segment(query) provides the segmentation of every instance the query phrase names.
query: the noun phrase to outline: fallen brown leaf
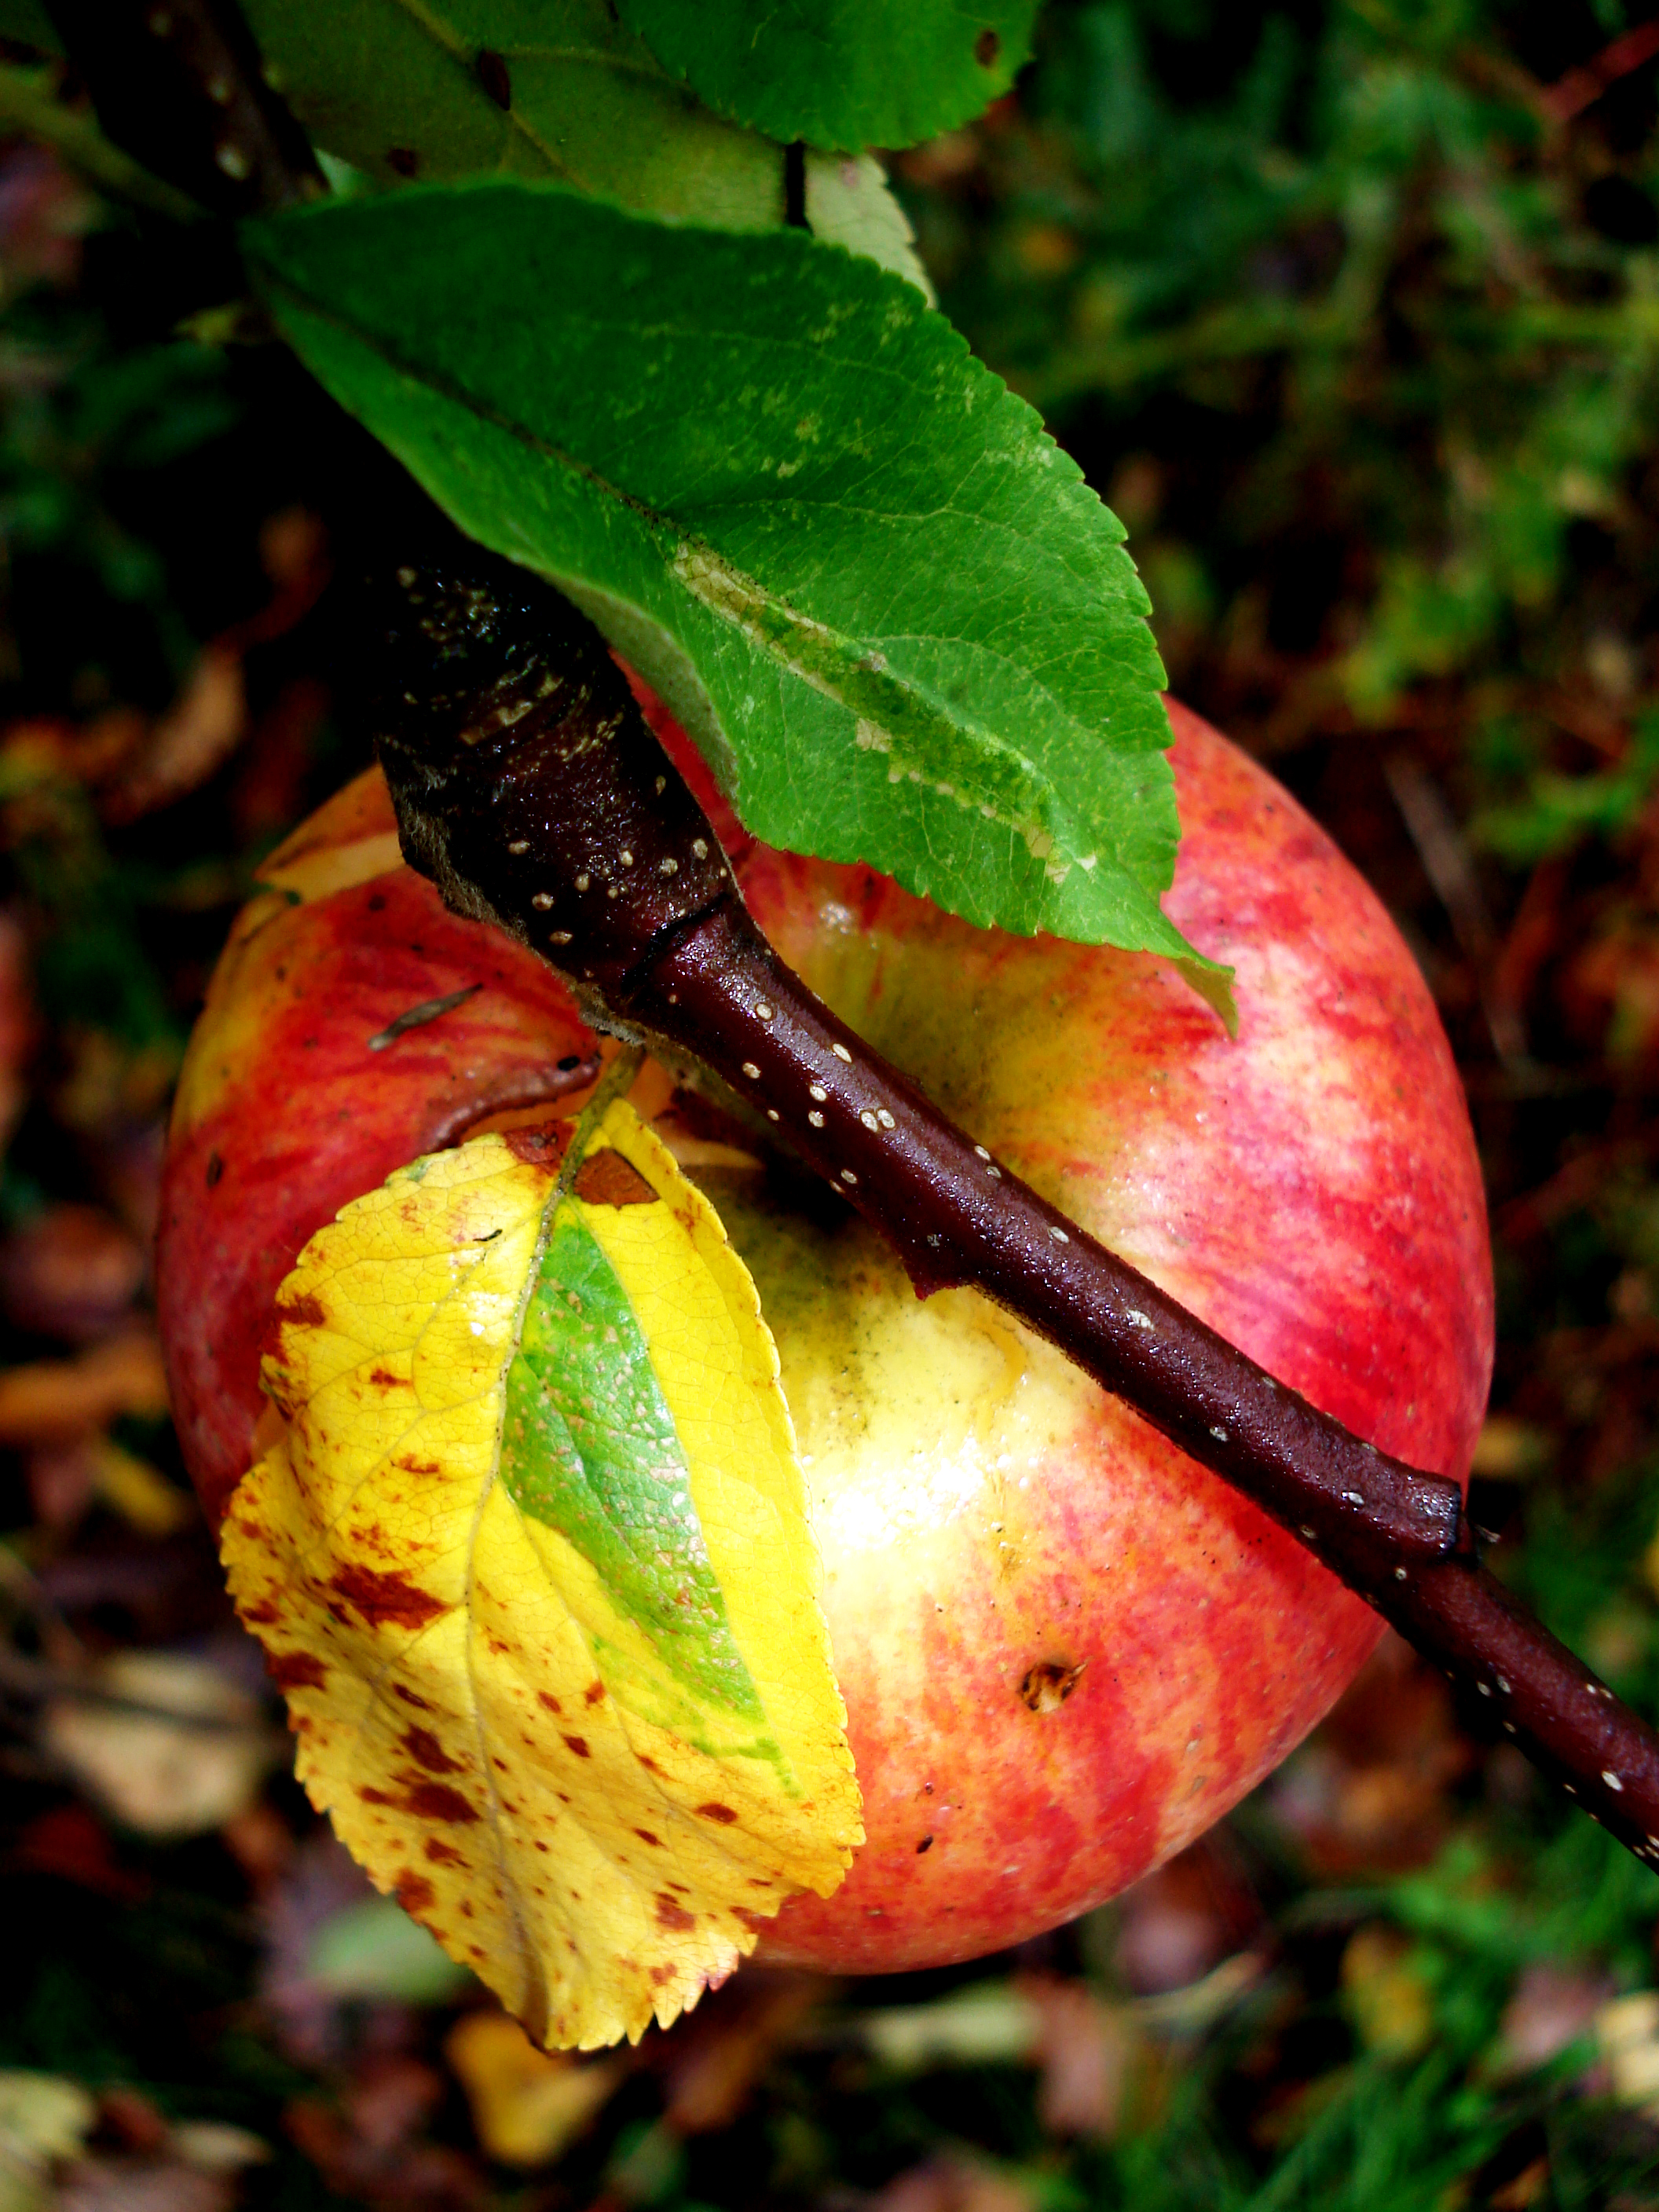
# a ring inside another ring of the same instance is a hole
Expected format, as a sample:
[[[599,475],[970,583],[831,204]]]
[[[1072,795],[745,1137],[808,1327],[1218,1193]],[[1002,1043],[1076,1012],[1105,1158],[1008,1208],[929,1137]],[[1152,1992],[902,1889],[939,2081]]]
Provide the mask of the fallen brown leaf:
[[[119,1415],[159,1419],[167,1410],[167,1385],[159,1340],[153,1327],[146,1323],[106,1339],[71,1360],[33,1363],[0,1373],[0,1445],[24,1448],[67,1440],[88,1431],[103,1428]]]
[[[452,2030],[445,2043],[445,2056],[466,2095],[480,2148],[496,2162],[527,2170],[551,2163],[585,2133],[629,2069],[628,2059],[615,2055],[583,2060],[568,2052],[547,2053],[537,2048],[516,2021],[498,2009],[465,2014]]]
[[[173,704],[150,727],[141,744],[99,792],[99,811],[111,824],[125,825],[155,811],[204,784],[235,750],[247,727],[246,702],[240,652],[221,641],[204,647]]]
[[[82,1346],[110,1334],[142,1288],[146,1269],[146,1254],[137,1240],[104,1208],[81,1203],[59,1203],[33,1214],[0,1243],[0,1312],[17,1328]]]

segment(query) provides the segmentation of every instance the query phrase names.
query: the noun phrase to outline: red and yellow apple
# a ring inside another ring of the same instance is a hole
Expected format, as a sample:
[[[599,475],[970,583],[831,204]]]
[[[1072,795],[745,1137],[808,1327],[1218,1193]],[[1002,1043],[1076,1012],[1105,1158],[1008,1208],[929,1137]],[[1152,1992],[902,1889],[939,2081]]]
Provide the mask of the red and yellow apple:
[[[1322,1717],[1374,1644],[1379,1621],[1289,1536],[971,1289],[917,1298],[894,1257],[858,1218],[786,1165],[682,1116],[678,1145],[757,1279],[797,1430],[825,1565],[828,1620],[864,1797],[868,1841],[835,1897],[791,1903],[763,1941],[766,1955],[854,1972],[918,1967],[997,1948],[1089,1908],[1176,1850],[1247,1792]],[[721,812],[745,898],[780,952],[832,1006],[1002,1159],[1279,1376],[1382,1449],[1439,1474],[1465,1475],[1489,1380],[1492,1302],[1481,1188],[1461,1090],[1428,993],[1378,900],[1290,797],[1215,732],[1177,707],[1174,763],[1185,834],[1168,911],[1193,942],[1237,968],[1236,1042],[1164,960],[969,928],[867,869],[790,857],[753,843]],[[275,1291],[311,1233],[398,1166],[503,1114],[568,1110],[597,1048],[554,974],[501,935],[454,916],[399,862],[387,795],[373,774],[343,792],[276,855],[216,973],[179,1090],[164,1192],[159,1297],[184,1450],[216,1516],[251,1458]]]

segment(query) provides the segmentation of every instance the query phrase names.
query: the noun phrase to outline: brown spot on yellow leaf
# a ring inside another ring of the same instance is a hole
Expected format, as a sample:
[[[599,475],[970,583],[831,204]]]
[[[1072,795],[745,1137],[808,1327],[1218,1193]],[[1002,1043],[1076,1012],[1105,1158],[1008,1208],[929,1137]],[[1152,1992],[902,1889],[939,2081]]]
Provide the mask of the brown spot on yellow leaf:
[[[556,1716],[562,1715],[562,1709],[558,1698],[546,1690],[539,1690],[537,1693],[538,1701],[546,1710]]]
[[[732,1908],[732,1915],[742,1925],[757,1935],[764,1933],[770,1923],[770,1916],[738,1905]]]
[[[638,1838],[648,1845],[657,1848],[661,1848],[661,1838],[653,1833],[642,1828],[635,1828],[634,1832]]]
[[[433,1883],[426,1877],[412,1871],[406,1870],[398,1875],[394,1886],[394,1894],[399,1905],[411,1915],[417,1915],[431,1907],[435,1900],[436,1893]]]
[[[383,1366],[377,1366],[371,1372],[368,1379],[371,1385],[384,1389],[396,1388],[400,1379]]]
[[[349,1603],[369,1626],[392,1626],[412,1629],[422,1627],[449,1607],[402,1574],[367,1568],[349,1561],[337,1568],[327,1586]]]
[[[441,1838],[430,1836],[423,1845],[423,1855],[429,1863],[441,1866],[461,1866],[466,1863],[465,1856]]]
[[[572,1734],[564,1734],[562,1740],[574,1755],[585,1759],[591,1756],[589,1747],[584,1738]]]
[[[439,1774],[456,1773],[465,1771],[461,1763],[453,1760],[444,1751],[436,1736],[426,1729],[416,1726],[405,1731],[401,1740],[412,1758],[428,1771]]]
[[[413,1784],[403,1808],[417,1816],[459,1824],[476,1822],[481,1817],[467,1799],[453,1789],[441,1783],[422,1781]]]
[[[696,1809],[698,1816],[722,1825],[734,1824],[738,1816],[734,1808],[720,1802],[709,1802],[700,1804]]]
[[[326,1670],[322,1662],[311,1653],[304,1651],[276,1652],[267,1651],[265,1658],[266,1671],[274,1685],[284,1693],[301,1687],[321,1688],[326,1678]]]
[[[658,1893],[655,1899],[655,1915],[659,1926],[676,1932],[688,1932],[696,1927],[696,1916],[687,1911],[665,1891]]]
[[[392,1692],[408,1706],[419,1711],[427,1711],[431,1710],[430,1703],[404,1685],[393,1684]]]
[[[643,1176],[619,1152],[607,1148],[590,1156],[578,1170],[574,1185],[576,1196],[585,1203],[617,1207],[659,1202],[658,1194]]]
[[[584,1694],[586,1703],[591,1706],[603,1699],[605,1695],[605,1688],[603,1680],[596,1680],[588,1686]]]
[[[275,1310],[278,1321],[295,1328],[320,1328],[327,1324],[328,1316],[319,1299],[313,1295],[307,1294],[289,1299],[278,1298]]]

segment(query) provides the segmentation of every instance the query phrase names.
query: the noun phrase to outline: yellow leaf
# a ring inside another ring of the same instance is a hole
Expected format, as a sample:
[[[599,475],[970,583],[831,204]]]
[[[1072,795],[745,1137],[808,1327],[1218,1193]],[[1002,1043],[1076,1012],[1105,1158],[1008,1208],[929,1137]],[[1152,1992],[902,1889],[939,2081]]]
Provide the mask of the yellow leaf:
[[[671,2021],[731,1970],[789,1894],[836,1888],[863,1832],[793,1431],[753,1285],[709,1206],[625,1103],[608,1110],[567,1188],[533,1142],[491,1135],[405,1168],[314,1237],[278,1296],[279,1345],[264,1383],[287,1428],[236,1490],[222,1539],[234,1594],[289,1698],[302,1781],[362,1863],[544,2043],[591,2048]]]
[[[467,2097],[480,2146],[493,2160],[528,2169],[550,2163],[584,2133],[618,2085],[627,2062],[615,2058],[586,2061],[538,2051],[517,2024],[497,2011],[464,2014],[446,2040],[445,2053]]]

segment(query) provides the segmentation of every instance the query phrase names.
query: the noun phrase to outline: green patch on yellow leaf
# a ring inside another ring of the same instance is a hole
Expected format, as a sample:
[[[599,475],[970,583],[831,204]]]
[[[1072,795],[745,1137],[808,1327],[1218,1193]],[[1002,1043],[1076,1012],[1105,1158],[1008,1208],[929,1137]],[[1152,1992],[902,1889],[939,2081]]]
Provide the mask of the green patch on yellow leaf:
[[[280,1342],[264,1377],[286,1431],[237,1489],[222,1537],[234,1593],[289,1698],[304,1784],[365,1865],[544,2042],[591,2048],[671,2021],[735,1966],[788,1895],[835,1890],[861,1836],[858,1794],[818,1594],[821,1571],[775,1352],[750,1280],[710,1207],[624,1103],[611,1105],[572,1176],[533,1142],[491,1135],[405,1168],[313,1237],[279,1295]]]

